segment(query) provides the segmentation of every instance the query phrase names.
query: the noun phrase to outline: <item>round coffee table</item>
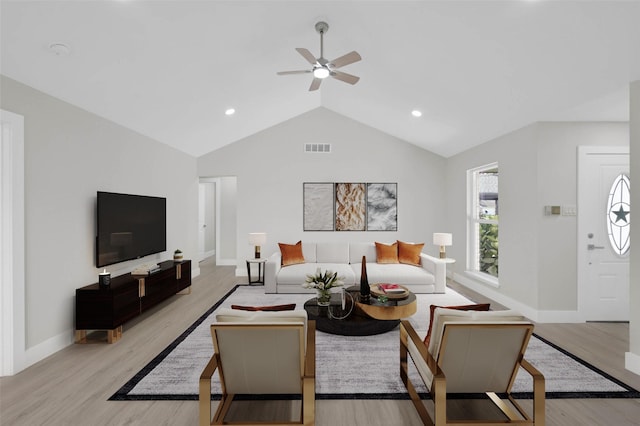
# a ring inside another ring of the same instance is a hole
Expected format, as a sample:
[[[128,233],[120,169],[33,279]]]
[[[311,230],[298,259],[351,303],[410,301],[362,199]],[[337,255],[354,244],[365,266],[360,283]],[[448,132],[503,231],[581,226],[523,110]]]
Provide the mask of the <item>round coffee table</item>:
[[[352,313],[345,319],[340,320],[331,317],[329,309],[341,309],[341,293],[333,293],[330,306],[318,306],[316,297],[305,302],[304,307],[308,314],[308,319],[316,321],[316,329],[331,334],[351,336],[362,336],[380,334],[393,330],[398,326],[400,319],[412,315],[416,309],[416,296],[410,292],[406,299],[392,300],[382,303],[372,298],[368,304],[359,302],[359,286],[353,286],[346,289],[353,297],[356,302]],[[372,312],[375,317],[368,313]]]

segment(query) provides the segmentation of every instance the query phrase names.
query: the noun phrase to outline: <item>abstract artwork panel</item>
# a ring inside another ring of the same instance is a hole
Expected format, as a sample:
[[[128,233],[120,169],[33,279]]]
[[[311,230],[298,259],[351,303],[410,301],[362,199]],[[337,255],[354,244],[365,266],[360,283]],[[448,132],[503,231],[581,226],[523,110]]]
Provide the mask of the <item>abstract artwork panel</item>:
[[[397,231],[397,183],[367,183],[367,231]]]
[[[334,183],[303,183],[304,198],[303,215],[303,231],[334,231]]]
[[[364,183],[335,183],[335,231],[365,231],[366,227],[366,205],[365,198],[366,196]]]

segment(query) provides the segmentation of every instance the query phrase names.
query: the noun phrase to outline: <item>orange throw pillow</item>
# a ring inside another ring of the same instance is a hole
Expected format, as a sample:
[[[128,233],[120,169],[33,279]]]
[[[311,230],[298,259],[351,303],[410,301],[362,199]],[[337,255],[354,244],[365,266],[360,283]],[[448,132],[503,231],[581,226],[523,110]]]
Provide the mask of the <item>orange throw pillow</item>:
[[[293,303],[291,304],[276,305],[266,306],[251,306],[235,305],[231,305],[231,309],[249,311],[285,311],[294,310],[297,304]]]
[[[420,254],[424,245],[424,243],[415,244],[402,242],[403,241],[397,241],[398,247],[398,259],[400,263],[409,264],[419,266],[421,265],[421,261]]]
[[[490,311],[490,303],[484,303],[482,304],[477,304],[454,306],[444,306],[430,305],[430,320],[427,334],[424,340],[424,343],[428,349],[429,345],[431,335],[435,309],[439,307],[451,309],[466,311]]]
[[[399,263],[398,256],[397,242],[390,245],[385,244],[381,243],[375,242],[376,250],[376,262],[382,264]]]
[[[294,245],[278,243],[281,253],[281,265],[286,266],[305,263],[305,261],[302,250],[302,244],[300,240]]]

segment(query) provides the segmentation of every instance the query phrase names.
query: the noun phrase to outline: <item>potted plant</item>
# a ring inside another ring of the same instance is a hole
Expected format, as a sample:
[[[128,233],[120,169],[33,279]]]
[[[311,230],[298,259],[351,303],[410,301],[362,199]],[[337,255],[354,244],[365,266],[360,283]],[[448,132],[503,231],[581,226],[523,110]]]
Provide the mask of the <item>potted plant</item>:
[[[181,250],[178,249],[174,251],[174,255],[173,257],[174,261],[182,261],[183,259],[183,255]]]
[[[328,270],[322,273],[320,268],[318,268],[315,275],[307,275],[307,280],[301,285],[305,288],[314,288],[317,292],[317,304],[320,306],[328,306],[330,301],[331,295],[330,288],[337,287],[344,285],[344,277],[339,277],[337,272],[333,272]]]

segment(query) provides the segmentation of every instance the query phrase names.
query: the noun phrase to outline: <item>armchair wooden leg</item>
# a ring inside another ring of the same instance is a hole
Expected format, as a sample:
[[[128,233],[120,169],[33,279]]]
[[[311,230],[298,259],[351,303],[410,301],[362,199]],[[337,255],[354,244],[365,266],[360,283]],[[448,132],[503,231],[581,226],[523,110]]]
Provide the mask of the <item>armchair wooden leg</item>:
[[[303,386],[302,417],[301,421],[304,426],[313,426],[315,423],[315,380],[308,378],[303,381]]]
[[[211,379],[206,380],[201,378],[199,384],[199,426],[210,426],[211,422]]]
[[[525,359],[522,358],[521,365],[533,378],[533,388],[534,393],[533,404],[533,421],[536,426],[545,426],[545,419],[546,415],[545,410],[545,380],[543,375]]]
[[[230,407],[232,402],[235,395],[233,394],[224,394],[219,404],[213,419],[210,425],[220,425],[225,424],[224,419]]]
[[[211,426],[211,379],[218,365],[215,354],[209,362],[200,376],[199,385],[199,426]]]
[[[432,386],[433,399],[434,403],[434,410],[435,426],[443,426],[447,424],[447,409],[446,386],[446,381],[443,379],[435,377]]]
[[[401,324],[400,331],[400,375],[409,395],[411,400],[415,407],[424,425],[433,426],[434,424],[415,387],[409,378],[408,371],[408,365],[409,359],[407,347],[408,347],[408,341],[409,337],[405,327]]]

